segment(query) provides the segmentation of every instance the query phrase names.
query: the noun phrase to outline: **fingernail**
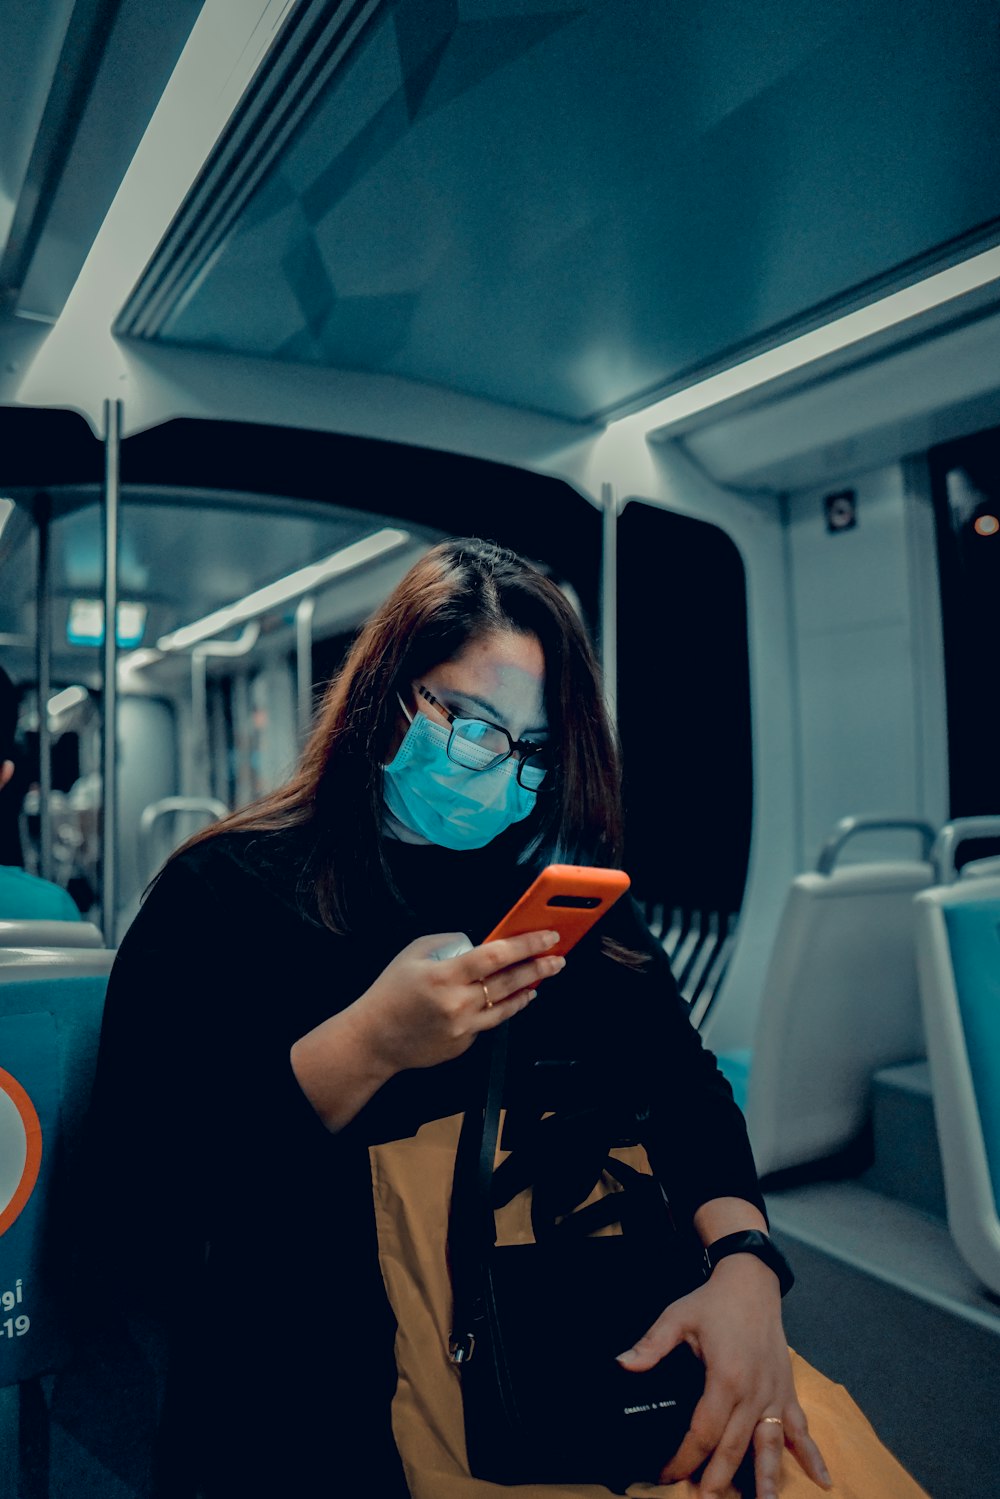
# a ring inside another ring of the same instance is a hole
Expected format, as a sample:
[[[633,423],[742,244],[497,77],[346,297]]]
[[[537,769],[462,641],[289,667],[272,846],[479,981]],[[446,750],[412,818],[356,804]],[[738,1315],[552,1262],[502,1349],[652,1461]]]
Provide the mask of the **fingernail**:
[[[832,1487],[833,1480],[824,1465],[821,1469],[821,1475],[828,1487]]]
[[[617,1362],[634,1362],[638,1356],[634,1349],[630,1349],[616,1356]]]
[[[557,943],[560,939],[560,934],[556,931],[550,931],[545,934],[545,940],[546,946],[551,946]]]
[[[527,992],[526,998],[530,1001],[535,998],[537,994],[537,990],[532,989]]]
[[[555,965],[556,965],[553,971],[557,972],[566,966],[566,959],[560,955],[556,955],[548,960]]]

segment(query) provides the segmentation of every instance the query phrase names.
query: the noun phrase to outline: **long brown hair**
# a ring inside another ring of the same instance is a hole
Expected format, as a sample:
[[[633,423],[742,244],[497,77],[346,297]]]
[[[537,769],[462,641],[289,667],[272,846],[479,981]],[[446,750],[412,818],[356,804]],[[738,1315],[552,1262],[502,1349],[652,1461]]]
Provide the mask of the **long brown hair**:
[[[530,817],[516,827],[522,830],[521,856],[534,852],[565,862],[613,865],[620,859],[622,831],[619,757],[616,740],[605,709],[598,665],[582,624],[563,592],[537,568],[509,550],[476,537],[435,544],[410,570],[361,630],[336,677],[331,681],[296,771],[289,781],[261,799],[193,836],[184,848],[231,830],[266,832],[310,825],[316,834],[309,879],[323,923],[337,933],[347,932],[394,891],[383,853],[383,767],[398,725],[397,690],[403,694],[433,667],[457,655],[471,639],[500,629],[536,635],[544,653],[546,706],[555,762]]]

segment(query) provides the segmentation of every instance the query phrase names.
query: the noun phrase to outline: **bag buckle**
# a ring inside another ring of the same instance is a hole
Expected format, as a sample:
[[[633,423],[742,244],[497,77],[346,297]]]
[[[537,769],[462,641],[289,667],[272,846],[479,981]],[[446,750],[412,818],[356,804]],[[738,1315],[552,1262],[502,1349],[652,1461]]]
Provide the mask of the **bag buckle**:
[[[460,1336],[452,1335],[449,1344],[449,1355],[451,1362],[457,1365],[468,1362],[472,1356],[476,1341],[475,1335],[471,1332]]]

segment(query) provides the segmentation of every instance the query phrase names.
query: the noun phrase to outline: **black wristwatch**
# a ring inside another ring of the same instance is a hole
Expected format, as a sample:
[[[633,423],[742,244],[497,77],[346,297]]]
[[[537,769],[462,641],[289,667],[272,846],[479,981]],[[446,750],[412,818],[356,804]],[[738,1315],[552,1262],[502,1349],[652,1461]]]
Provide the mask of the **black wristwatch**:
[[[750,1253],[762,1260],[777,1276],[782,1298],[794,1283],[794,1275],[785,1257],[766,1233],[759,1230],[746,1230],[723,1236],[705,1248],[704,1256],[707,1273],[711,1274],[718,1262],[726,1256],[738,1253]]]

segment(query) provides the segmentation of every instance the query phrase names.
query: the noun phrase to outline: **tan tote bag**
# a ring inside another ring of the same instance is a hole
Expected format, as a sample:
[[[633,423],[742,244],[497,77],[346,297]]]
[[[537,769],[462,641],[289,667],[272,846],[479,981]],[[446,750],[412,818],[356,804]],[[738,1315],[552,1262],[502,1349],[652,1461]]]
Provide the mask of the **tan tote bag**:
[[[392,1426],[413,1499],[613,1499],[604,1485],[499,1485],[468,1475],[459,1374],[447,1357],[451,1302],[445,1250],[453,1168],[462,1115],[426,1123],[415,1136],[370,1148],[380,1261],[387,1293],[397,1322],[396,1351],[398,1382],[392,1409]],[[929,1499],[884,1446],[844,1387],[832,1382],[792,1352],[796,1391],[834,1481],[831,1499]],[[500,1243],[531,1242],[529,1194],[525,1192],[497,1214]],[[823,1494],[785,1450],[779,1488],[781,1499],[817,1499]],[[632,1499],[697,1499],[697,1485],[688,1480],[668,1485],[637,1483],[627,1490]],[[650,1170],[642,1149],[615,1151],[639,1169]],[[620,1189],[606,1177],[591,1196]],[[553,1350],[553,1378],[557,1377],[558,1350]],[[726,1499],[738,1499],[735,1489],[729,1488]]]

